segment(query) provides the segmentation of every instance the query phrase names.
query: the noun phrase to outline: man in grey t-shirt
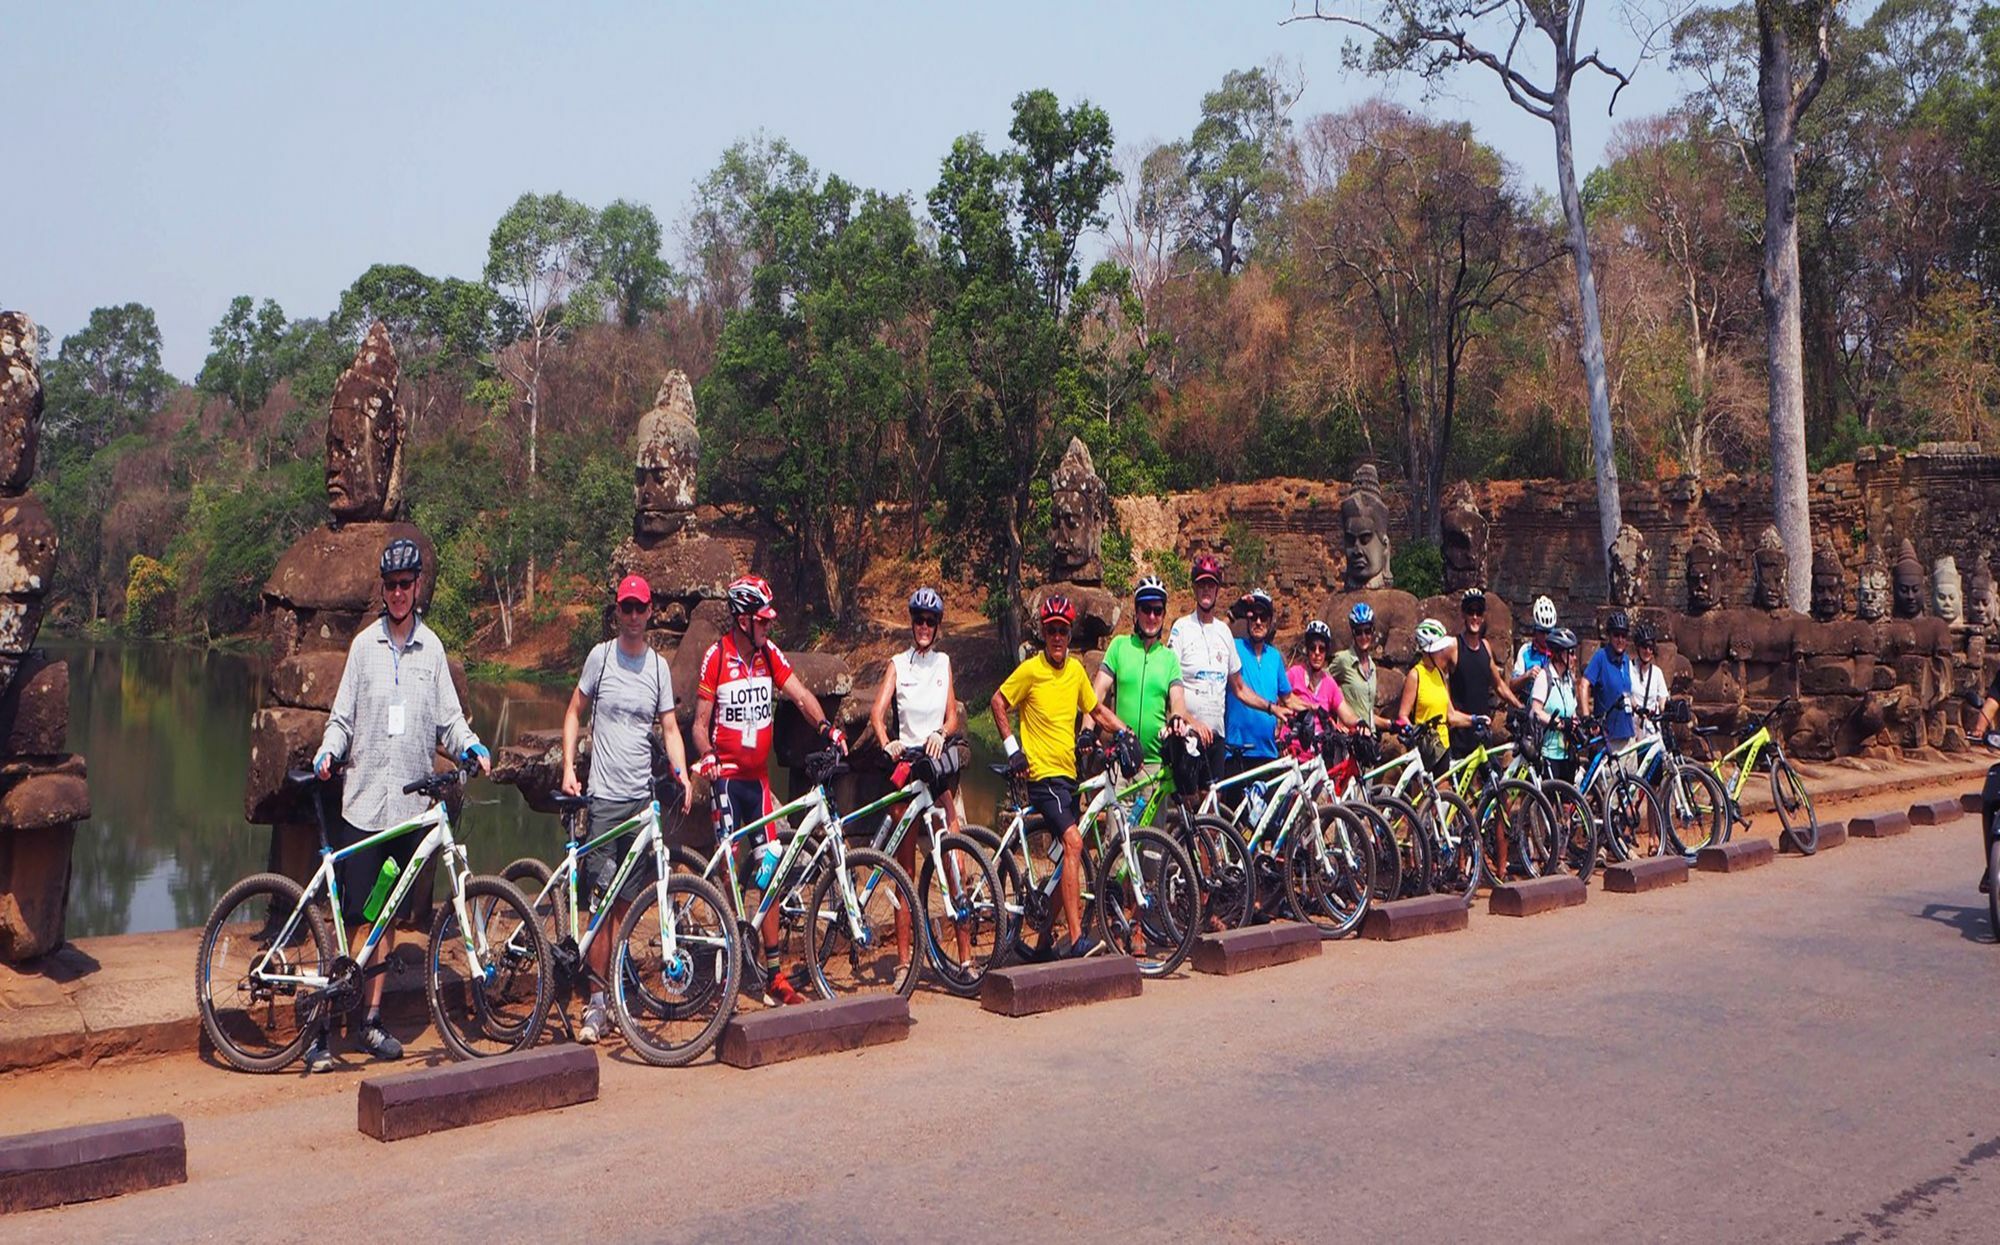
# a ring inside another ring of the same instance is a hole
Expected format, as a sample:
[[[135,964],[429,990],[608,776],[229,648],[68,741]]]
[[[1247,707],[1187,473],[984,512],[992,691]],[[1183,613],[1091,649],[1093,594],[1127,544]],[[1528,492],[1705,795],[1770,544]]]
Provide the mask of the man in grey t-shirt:
[[[651,588],[643,577],[628,574],[616,587],[617,636],[590,651],[566,711],[563,730],[563,792],[572,796],[584,793],[575,765],[580,722],[585,711],[591,711],[592,739],[586,834],[589,841],[642,814],[653,797],[651,733],[657,723],[675,779],[681,782],[680,811],[685,814],[690,806],[683,741],[673,715],[675,705],[668,665],[645,641],[652,608]],[[588,961],[595,980],[578,1038],[585,1043],[595,1042],[607,1029],[604,990],[612,939],[603,936],[590,942]],[[637,833],[629,831],[585,856],[582,871],[593,903],[609,888]],[[612,905],[608,928],[617,930],[629,906],[655,878],[648,863],[633,870],[615,895],[606,897]]]

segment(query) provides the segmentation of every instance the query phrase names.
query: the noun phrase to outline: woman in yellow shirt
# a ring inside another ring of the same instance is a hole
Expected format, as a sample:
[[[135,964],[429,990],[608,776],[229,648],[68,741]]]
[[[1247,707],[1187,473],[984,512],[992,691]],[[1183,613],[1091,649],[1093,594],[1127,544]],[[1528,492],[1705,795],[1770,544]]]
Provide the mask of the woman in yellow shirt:
[[[1404,684],[1398,715],[1398,725],[1403,727],[1413,721],[1434,731],[1436,740],[1441,749],[1449,748],[1448,726],[1471,727],[1473,719],[1456,708],[1450,700],[1448,679],[1454,642],[1440,622],[1426,618],[1416,627],[1415,638],[1421,655]]]

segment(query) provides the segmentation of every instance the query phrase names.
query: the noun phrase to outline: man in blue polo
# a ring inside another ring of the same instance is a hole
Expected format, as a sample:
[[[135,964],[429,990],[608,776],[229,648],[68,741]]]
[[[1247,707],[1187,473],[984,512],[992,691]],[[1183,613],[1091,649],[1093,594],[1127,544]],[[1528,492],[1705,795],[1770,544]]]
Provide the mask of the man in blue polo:
[[[1236,640],[1240,669],[1229,680],[1225,737],[1231,748],[1245,750],[1230,760],[1228,769],[1235,774],[1277,758],[1276,724],[1281,718],[1288,717],[1295,703],[1284,655],[1272,641],[1274,629],[1274,607],[1271,597],[1261,588],[1245,593],[1232,608],[1232,614],[1245,620],[1246,637]]]
[[[1634,664],[1627,651],[1630,639],[1630,621],[1624,610],[1615,610],[1607,617],[1605,625],[1606,643],[1592,657],[1584,672],[1590,692],[1590,703],[1604,709],[1605,737],[1608,750],[1614,754],[1632,741],[1635,733],[1635,720],[1627,705],[1633,686]]]

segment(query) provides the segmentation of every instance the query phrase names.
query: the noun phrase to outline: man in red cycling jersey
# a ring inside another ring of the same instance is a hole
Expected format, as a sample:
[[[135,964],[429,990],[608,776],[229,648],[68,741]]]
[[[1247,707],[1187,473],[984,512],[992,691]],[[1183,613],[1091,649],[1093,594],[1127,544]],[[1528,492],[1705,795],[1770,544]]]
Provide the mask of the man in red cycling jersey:
[[[833,746],[845,750],[845,740],[795,673],[782,651],[768,640],[770,624],[776,617],[771,588],[763,578],[752,575],[738,578],[726,589],[733,626],[705,654],[700,669],[694,730],[695,772],[709,779],[739,828],[766,816],[776,808],[768,781],[768,764],[775,721],[775,691],[787,697]],[[761,926],[768,986],[765,1003],[791,1004],[805,1001],[780,968],[779,923],[775,905]],[[767,840],[777,838],[775,825],[765,830]]]

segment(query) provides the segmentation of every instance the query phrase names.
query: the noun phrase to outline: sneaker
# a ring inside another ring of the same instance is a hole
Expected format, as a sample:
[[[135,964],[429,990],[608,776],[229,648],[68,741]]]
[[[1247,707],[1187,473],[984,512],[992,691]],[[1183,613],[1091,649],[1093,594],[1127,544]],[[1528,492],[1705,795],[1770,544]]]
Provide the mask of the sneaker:
[[[1082,959],[1095,952],[1099,945],[1096,939],[1086,936],[1075,941],[1069,949],[1068,958]]]
[[[362,1029],[359,1040],[362,1048],[378,1059],[388,1061],[399,1060],[403,1054],[403,1049],[400,1043],[377,1023],[367,1023]]]
[[[790,1006],[800,1004],[808,1001],[791,984],[785,972],[781,970],[772,976],[766,992],[765,1002],[769,1005],[778,1006]]]
[[[583,1021],[577,1032],[577,1040],[580,1044],[589,1045],[598,1043],[608,1031],[609,1027],[607,1014],[603,1007],[594,1005],[586,1008]]]
[[[308,1073],[319,1073],[331,1070],[334,1065],[334,1060],[330,1052],[325,1036],[322,1035],[313,1039],[304,1054],[304,1061]]]

